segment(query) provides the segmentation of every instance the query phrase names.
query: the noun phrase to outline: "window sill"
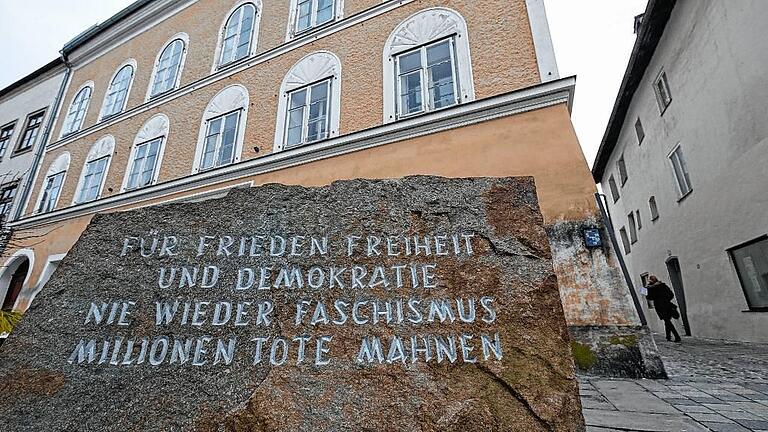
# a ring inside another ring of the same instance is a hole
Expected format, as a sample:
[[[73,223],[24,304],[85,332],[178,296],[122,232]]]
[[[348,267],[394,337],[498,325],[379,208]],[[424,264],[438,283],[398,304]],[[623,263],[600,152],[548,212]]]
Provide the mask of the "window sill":
[[[740,312],[745,313],[764,313],[768,312],[768,307],[764,308],[754,308],[746,310],[743,310]]]
[[[656,217],[651,219],[652,222],[656,222],[659,218],[659,216]]]
[[[327,22],[311,27],[298,31],[292,32],[290,36],[287,41],[289,41],[300,37],[304,37],[316,31],[318,31],[335,23],[339,21],[335,17]]]
[[[14,151],[10,156],[10,158],[12,158],[26,154],[32,152],[32,147],[28,147],[28,148],[21,150]]]
[[[671,104],[672,100],[671,98],[669,101],[663,108],[660,105],[660,117],[664,117],[663,116]]]
[[[685,194],[681,196],[677,199],[678,204],[679,203],[686,199],[686,198],[692,194],[693,190],[694,189],[691,189]]]

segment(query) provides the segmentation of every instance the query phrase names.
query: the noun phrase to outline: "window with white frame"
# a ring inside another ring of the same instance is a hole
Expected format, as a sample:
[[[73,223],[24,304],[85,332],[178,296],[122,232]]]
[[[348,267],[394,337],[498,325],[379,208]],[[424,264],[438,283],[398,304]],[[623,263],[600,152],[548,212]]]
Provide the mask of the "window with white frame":
[[[469,46],[469,37],[465,19],[452,9],[437,7],[420,11],[402,22],[394,30],[388,39],[383,52],[384,68],[384,123],[395,121],[408,116],[439,109],[474,100],[475,96]]]
[[[398,80],[398,116],[403,117],[413,114],[448,107],[458,103],[457,94],[456,68],[453,39],[449,38],[396,56],[396,64]]]
[[[114,77],[108,88],[101,114],[102,119],[118,114],[124,110],[134,73],[134,67],[130,64],[122,67]]]
[[[643,226],[641,216],[640,210],[638,208],[635,212],[635,216],[638,230],[641,230]]]
[[[130,162],[126,168],[121,191],[132,190],[155,184],[162,159],[165,141],[169,135],[170,122],[167,116],[163,114],[156,114],[146,121],[135,137],[129,158]]]
[[[297,0],[295,16],[296,16],[295,31],[297,33],[302,32],[329,22],[334,19],[335,11],[335,2],[340,0]]]
[[[235,153],[235,144],[238,133],[241,111],[239,110],[208,120],[206,127],[206,131],[202,156],[200,166],[200,170],[209,169],[229,164],[233,162]]]
[[[305,56],[292,67],[283,79],[280,90],[273,153],[287,149],[337,136],[339,131],[341,82],[341,63],[337,56],[327,51],[320,51]]]
[[[687,196],[692,190],[692,186],[687,165],[683,156],[682,147],[678,144],[673,151],[668,155],[672,166],[673,173],[675,177],[679,193],[681,198]]]
[[[185,42],[181,39],[175,39],[164,48],[155,66],[154,75],[152,85],[150,92],[150,98],[167,92],[176,88],[178,84],[181,70],[182,60],[185,48]]]
[[[662,115],[671,102],[672,98],[668,82],[666,73],[663,71],[661,71],[654,82],[654,88],[657,99],[657,102]]]
[[[41,213],[49,212],[55,209],[70,162],[70,156],[68,152],[64,152],[57,157],[50,165],[44,177],[35,207],[35,213]]]
[[[224,165],[240,161],[247,122],[249,103],[249,96],[246,88],[239,84],[235,84],[226,87],[217,93],[206,106],[200,125],[192,170],[192,174]],[[147,138],[155,138],[161,135],[155,135]]]
[[[66,172],[65,171],[52,174],[47,176],[44,181],[42,195],[37,211],[39,213],[46,213],[54,210],[59,197]]]
[[[224,27],[221,41],[220,52],[218,62],[219,66],[225,65],[248,56],[251,51],[251,45],[253,40],[256,16],[256,7],[250,3],[246,3],[236,9],[229,17]]]
[[[82,203],[95,200],[99,197],[110,155],[86,163],[82,184],[80,187],[79,193],[76,199],[76,203]]]
[[[62,131],[62,136],[70,134],[79,131],[82,126],[91,98],[93,88],[90,86],[86,86],[78,91],[73,100],[66,115]]]
[[[130,171],[126,185],[126,190],[136,189],[150,185],[154,179],[158,163],[159,154],[164,138],[160,137],[144,143],[137,145],[135,149]]]
[[[77,187],[74,199],[72,204],[78,204],[93,201],[100,197],[110,160],[114,150],[114,138],[110,135],[106,135],[98,140],[91,148],[86,158]]]
[[[286,136],[285,148],[291,147],[328,138],[329,124],[331,78],[318,83],[292,91],[288,95],[289,99],[286,123]]]

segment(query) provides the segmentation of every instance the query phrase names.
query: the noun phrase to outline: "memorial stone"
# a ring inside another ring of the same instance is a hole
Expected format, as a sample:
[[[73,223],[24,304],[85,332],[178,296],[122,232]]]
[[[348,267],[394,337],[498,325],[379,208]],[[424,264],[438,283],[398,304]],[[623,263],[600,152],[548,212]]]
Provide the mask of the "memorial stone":
[[[453,179],[421,176],[392,180],[348,180],[317,188],[273,184],[230,191],[226,197],[199,202],[174,203],[95,216],[0,351],[0,431],[132,430],[336,431],[340,430],[423,431],[584,431],[568,335],[532,177]]]

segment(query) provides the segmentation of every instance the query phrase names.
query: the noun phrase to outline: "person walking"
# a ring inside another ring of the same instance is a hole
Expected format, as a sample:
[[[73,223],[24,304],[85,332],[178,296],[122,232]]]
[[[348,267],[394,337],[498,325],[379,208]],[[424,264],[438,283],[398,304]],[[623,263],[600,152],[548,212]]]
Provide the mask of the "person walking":
[[[672,334],[675,337],[674,342],[681,343],[681,338],[671,320],[680,316],[676,306],[672,301],[674,298],[674,293],[667,285],[662,282],[654,275],[650,275],[648,279],[649,283],[648,288],[647,300],[653,301],[653,305],[659,318],[664,322],[665,327],[666,339],[670,342]]]

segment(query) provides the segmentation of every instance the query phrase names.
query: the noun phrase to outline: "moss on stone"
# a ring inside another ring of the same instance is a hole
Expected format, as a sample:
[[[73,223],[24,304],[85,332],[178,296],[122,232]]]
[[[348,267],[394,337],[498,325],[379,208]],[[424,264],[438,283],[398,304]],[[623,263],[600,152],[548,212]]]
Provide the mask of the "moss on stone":
[[[578,342],[572,342],[571,347],[574,360],[575,363],[578,368],[583,371],[589,370],[597,361],[597,356],[589,346]]]
[[[621,345],[629,348],[638,346],[637,335],[625,335],[623,336],[612,336],[609,340],[610,345]]]

